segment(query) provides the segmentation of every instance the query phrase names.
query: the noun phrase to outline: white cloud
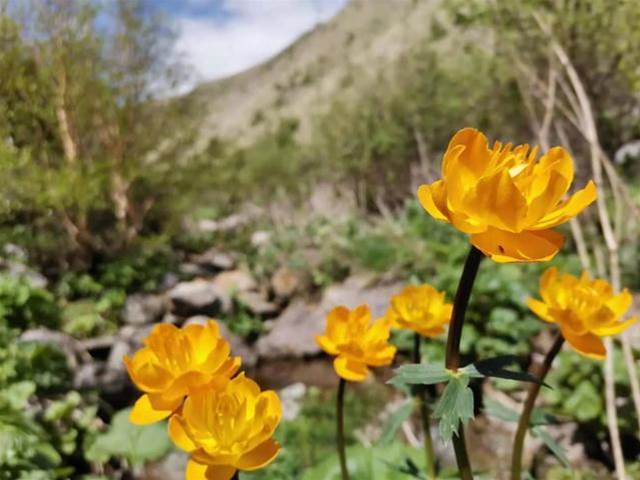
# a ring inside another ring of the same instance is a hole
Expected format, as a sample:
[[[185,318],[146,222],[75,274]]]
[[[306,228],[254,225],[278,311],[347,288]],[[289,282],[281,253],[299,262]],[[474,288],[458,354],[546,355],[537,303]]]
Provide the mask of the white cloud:
[[[177,42],[177,48],[185,62],[193,67],[195,75],[185,89],[200,81],[219,78],[243,71],[271,57],[291,44],[295,39],[318,23],[327,20],[343,7],[347,0],[223,0],[222,8],[226,15],[195,17],[185,17],[177,19],[180,32]],[[204,0],[189,0],[203,5]]]

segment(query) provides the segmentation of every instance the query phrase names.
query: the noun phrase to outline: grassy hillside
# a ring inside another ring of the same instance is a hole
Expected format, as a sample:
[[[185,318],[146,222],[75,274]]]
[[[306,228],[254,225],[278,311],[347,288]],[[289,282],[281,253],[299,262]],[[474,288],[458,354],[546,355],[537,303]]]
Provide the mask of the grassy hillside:
[[[328,22],[317,26],[284,51],[265,63],[231,77],[198,86],[185,100],[193,105],[201,146],[214,137],[236,140],[242,145],[246,145],[284,118],[296,118],[299,122],[298,137],[307,140],[311,137],[312,118],[319,113],[324,113],[337,96],[341,99],[350,99],[363,90],[363,86],[396,73],[411,50],[425,40],[430,31],[431,22],[440,2],[436,0],[417,1],[411,0],[399,0],[395,2],[354,0]]]

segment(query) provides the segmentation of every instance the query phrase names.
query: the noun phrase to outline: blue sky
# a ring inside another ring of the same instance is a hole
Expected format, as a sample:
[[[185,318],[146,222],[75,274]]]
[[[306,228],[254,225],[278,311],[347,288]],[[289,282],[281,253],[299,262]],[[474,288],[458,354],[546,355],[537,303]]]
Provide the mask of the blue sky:
[[[199,82],[223,77],[242,71],[269,58],[285,48],[298,37],[318,23],[328,20],[346,4],[348,0],[156,0],[152,3],[172,18],[178,28],[177,48],[184,61],[193,67],[193,77],[184,90]]]

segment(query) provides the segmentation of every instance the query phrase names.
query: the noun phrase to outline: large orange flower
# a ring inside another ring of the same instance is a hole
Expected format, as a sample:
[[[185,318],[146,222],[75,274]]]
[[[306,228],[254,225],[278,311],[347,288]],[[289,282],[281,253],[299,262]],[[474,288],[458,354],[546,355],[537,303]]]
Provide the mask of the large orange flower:
[[[327,325],[325,334],[315,338],[325,352],[336,357],[334,361],[334,368],[339,376],[345,380],[360,382],[365,380],[369,374],[369,366],[381,366],[390,364],[395,356],[396,348],[387,342],[390,335],[391,320],[383,318],[371,323],[371,311],[367,305],[362,305],[352,310],[342,306],[334,308],[327,316]]]
[[[186,395],[204,388],[223,388],[229,380],[239,369],[241,361],[239,357],[230,357],[230,346],[220,335],[216,321],[210,321],[203,325],[189,325],[181,329],[169,324],[159,324],[154,327],[150,335],[144,342],[145,346],[131,358],[124,358],[131,379],[141,391],[145,392],[135,404],[130,416],[131,423],[140,424],[148,424],[164,419],[180,407]]]
[[[264,467],[274,460],[280,450],[280,446],[272,437],[281,418],[281,402],[274,391],[262,391],[255,382],[247,378],[242,373],[228,382],[223,390],[207,389],[188,397],[180,414],[173,415],[169,422],[169,435],[176,445],[191,454],[185,476],[186,480],[230,480],[237,470],[251,471]]]
[[[538,147],[531,149],[526,144],[514,147],[497,142],[490,149],[486,137],[476,129],[466,128],[456,133],[450,142],[443,159],[442,179],[419,188],[418,197],[423,207],[436,219],[453,224],[458,230],[471,235],[471,243],[496,262],[532,262],[549,260],[559,251],[565,237],[551,229],[571,219],[594,201],[597,195],[595,184],[590,181],[584,189],[563,200],[573,181],[574,175],[573,161],[567,151],[560,147],[554,147],[538,159]]]
[[[567,274],[559,274],[554,266],[546,271],[540,279],[540,292],[543,302],[531,298],[527,302],[530,309],[544,321],[558,324],[563,336],[572,348],[586,356],[602,360],[607,354],[603,343],[599,337],[619,334],[636,322],[636,318],[620,321],[633,302],[631,295],[626,289],[618,295],[614,295],[611,285],[603,279],[592,279],[585,271],[580,278]]]

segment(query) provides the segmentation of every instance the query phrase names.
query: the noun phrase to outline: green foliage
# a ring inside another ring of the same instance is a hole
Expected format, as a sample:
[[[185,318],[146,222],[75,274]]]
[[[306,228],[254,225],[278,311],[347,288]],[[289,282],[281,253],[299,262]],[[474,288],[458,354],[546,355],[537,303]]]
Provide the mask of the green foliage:
[[[159,459],[168,453],[171,448],[171,443],[167,435],[167,428],[165,423],[159,423],[143,426],[133,425],[129,421],[130,408],[120,411],[114,415],[108,430],[95,436],[88,446],[85,455],[88,460],[102,465],[112,458],[123,459],[135,466],[141,466],[147,462]]]
[[[26,329],[41,326],[57,328],[60,318],[60,311],[53,295],[47,290],[33,286],[28,279],[15,277],[10,275],[2,274],[0,278],[0,321],[8,322],[11,326],[22,329]]]

